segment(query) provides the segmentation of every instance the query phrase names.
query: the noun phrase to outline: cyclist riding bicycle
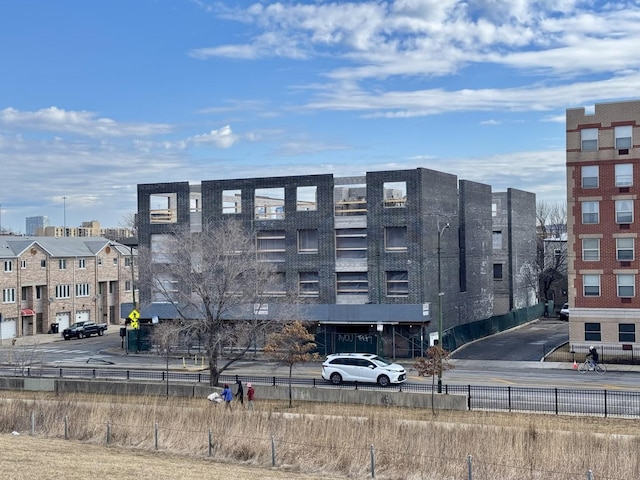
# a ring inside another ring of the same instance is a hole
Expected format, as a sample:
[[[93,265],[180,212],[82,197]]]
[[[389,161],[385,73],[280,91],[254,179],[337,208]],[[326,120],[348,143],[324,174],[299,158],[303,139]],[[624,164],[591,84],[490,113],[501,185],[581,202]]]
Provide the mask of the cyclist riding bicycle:
[[[598,362],[599,357],[598,353],[596,349],[592,344],[589,348],[589,352],[586,356],[586,359],[589,360],[589,365],[590,370],[593,370]]]

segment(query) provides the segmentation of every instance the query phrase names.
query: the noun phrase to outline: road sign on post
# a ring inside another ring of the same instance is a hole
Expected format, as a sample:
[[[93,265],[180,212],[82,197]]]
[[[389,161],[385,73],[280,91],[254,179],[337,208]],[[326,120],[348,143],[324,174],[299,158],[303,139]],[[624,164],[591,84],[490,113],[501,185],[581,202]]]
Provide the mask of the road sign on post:
[[[140,313],[135,309],[133,309],[127,317],[131,320],[130,324],[132,329],[139,329],[139,324],[138,320],[140,316]]]

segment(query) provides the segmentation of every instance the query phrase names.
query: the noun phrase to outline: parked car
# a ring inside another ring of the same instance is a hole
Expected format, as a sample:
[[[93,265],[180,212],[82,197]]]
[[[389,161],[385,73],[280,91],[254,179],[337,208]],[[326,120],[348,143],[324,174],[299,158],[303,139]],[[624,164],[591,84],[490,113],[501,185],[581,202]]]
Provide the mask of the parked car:
[[[559,314],[560,318],[560,319],[568,321],[569,319],[569,304],[567,303],[565,303],[561,309]]]
[[[392,384],[402,383],[406,381],[406,372],[405,368],[398,364],[390,362],[374,354],[368,353],[339,353],[329,355],[322,365],[322,377],[336,385],[346,381],[353,381],[371,383],[377,383],[382,387]]]
[[[81,321],[73,324],[69,327],[63,330],[62,335],[65,340],[69,340],[71,338],[78,338],[89,337],[92,335],[97,335],[101,336],[108,327],[106,323],[97,323],[89,321]]]

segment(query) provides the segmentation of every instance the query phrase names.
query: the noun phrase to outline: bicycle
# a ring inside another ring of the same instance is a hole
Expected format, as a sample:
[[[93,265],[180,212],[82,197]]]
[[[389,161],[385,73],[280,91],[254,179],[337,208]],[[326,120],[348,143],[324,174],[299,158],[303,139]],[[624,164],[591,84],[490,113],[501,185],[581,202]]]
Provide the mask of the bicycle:
[[[381,398],[381,404],[382,404],[388,407],[394,404],[394,400],[388,395],[387,394],[383,394]]]
[[[607,371],[605,366],[604,365],[600,363],[596,363],[594,367],[592,369],[592,366],[589,360],[585,360],[584,362],[580,363],[578,367],[578,371],[581,373],[585,373],[590,370],[592,370],[596,372],[596,373],[600,375],[604,375]]]

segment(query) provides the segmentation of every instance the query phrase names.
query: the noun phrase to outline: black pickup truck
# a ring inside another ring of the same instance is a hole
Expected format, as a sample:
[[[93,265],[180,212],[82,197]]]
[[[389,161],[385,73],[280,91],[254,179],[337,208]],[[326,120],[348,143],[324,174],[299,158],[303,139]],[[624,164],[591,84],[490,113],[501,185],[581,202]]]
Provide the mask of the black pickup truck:
[[[89,321],[81,321],[73,324],[69,327],[63,330],[62,335],[65,340],[68,340],[72,338],[78,338],[89,337],[92,335],[97,335],[102,336],[108,327],[106,323],[97,323]]]

